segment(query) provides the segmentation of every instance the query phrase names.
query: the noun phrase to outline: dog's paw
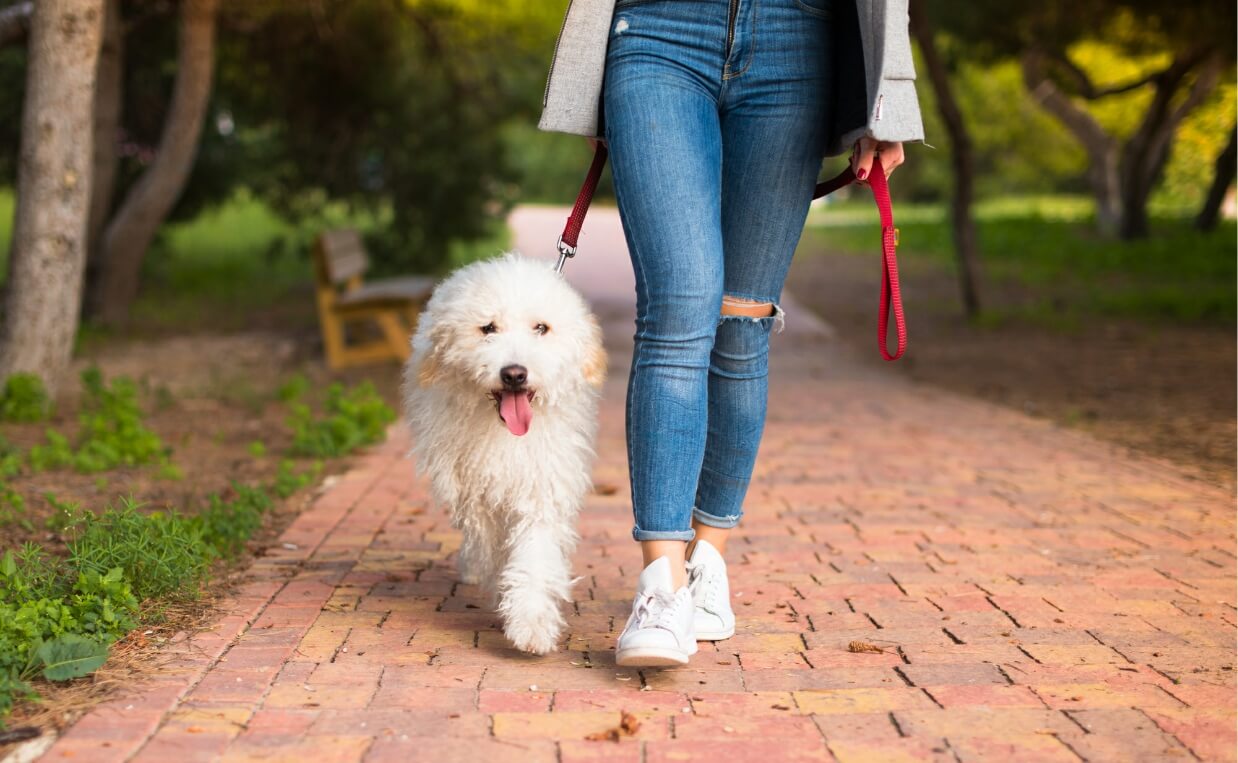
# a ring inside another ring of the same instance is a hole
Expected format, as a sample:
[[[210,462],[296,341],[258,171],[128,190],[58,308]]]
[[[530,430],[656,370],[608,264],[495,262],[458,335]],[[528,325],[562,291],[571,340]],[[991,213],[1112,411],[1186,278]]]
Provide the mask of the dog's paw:
[[[559,641],[565,629],[566,624],[556,602],[549,599],[536,605],[528,602],[522,611],[508,611],[504,613],[504,633],[511,643],[519,650],[536,655],[543,655],[557,650]]]
[[[539,624],[519,623],[507,623],[504,633],[514,646],[521,651],[535,655],[543,655],[557,651],[560,632],[557,627],[545,627]]]

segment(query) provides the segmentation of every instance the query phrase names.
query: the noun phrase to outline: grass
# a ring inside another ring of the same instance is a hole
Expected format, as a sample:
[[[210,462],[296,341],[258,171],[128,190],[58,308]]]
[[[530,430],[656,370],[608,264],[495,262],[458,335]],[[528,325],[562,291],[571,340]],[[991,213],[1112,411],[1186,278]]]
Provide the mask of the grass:
[[[1006,197],[978,203],[975,210],[984,268],[989,278],[1018,283],[1041,298],[1029,305],[999,307],[982,320],[1001,320],[1005,314],[1052,322],[1063,315],[1107,314],[1152,321],[1232,325],[1236,311],[1235,278],[1238,273],[1234,254],[1238,235],[1233,221],[1224,221],[1215,232],[1204,234],[1193,229],[1190,219],[1163,215],[1152,217],[1152,235],[1143,241],[1123,242],[1102,237],[1095,231],[1092,203],[1086,198],[1055,196],[1047,197]],[[876,215],[869,201],[857,198],[818,207],[809,215],[808,228],[821,248],[852,253],[877,251]],[[895,211],[901,238],[900,255],[926,258],[947,267],[954,267],[953,243],[944,204],[901,204]]]
[[[0,283],[4,283],[3,273],[7,272],[7,264],[9,251],[11,243],[15,201],[15,195],[12,188],[0,187]]]

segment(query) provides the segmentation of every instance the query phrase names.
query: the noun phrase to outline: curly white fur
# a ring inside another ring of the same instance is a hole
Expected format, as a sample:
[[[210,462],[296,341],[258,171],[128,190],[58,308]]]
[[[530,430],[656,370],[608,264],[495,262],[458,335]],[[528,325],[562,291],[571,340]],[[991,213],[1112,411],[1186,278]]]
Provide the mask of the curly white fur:
[[[462,581],[483,584],[494,599],[508,639],[521,650],[541,654],[556,650],[565,625],[560,606],[571,601],[570,556],[577,541],[576,518],[591,481],[598,395],[606,365],[599,327],[583,299],[548,264],[509,254],[461,268],[439,284],[420,316],[404,378],[405,411],[419,472],[429,476],[434,500],[448,507],[454,525],[464,533],[457,564]],[[514,364],[527,368],[533,418],[527,434],[516,437],[502,422],[491,394],[502,387],[499,370]]]

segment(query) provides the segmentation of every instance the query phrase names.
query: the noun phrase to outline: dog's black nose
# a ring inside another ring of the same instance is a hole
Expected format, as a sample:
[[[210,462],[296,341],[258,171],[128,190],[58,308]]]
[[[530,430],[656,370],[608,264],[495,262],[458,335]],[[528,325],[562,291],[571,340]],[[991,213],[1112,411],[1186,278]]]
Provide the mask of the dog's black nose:
[[[500,377],[504,385],[508,387],[517,388],[522,387],[527,380],[527,369],[523,366],[514,364],[503,367],[500,372]]]

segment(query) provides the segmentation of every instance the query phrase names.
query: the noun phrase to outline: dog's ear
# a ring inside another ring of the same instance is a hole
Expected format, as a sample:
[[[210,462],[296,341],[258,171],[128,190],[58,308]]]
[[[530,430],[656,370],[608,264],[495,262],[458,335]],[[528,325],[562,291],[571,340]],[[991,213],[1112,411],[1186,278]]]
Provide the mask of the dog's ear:
[[[450,333],[447,327],[437,323],[429,330],[429,350],[421,362],[417,372],[418,384],[423,387],[428,387],[438,382],[443,374],[441,357]]]
[[[595,318],[590,315],[588,332],[589,338],[589,347],[587,348],[583,371],[584,378],[592,386],[600,388],[604,382],[608,365],[607,356],[603,345],[602,332]]]

